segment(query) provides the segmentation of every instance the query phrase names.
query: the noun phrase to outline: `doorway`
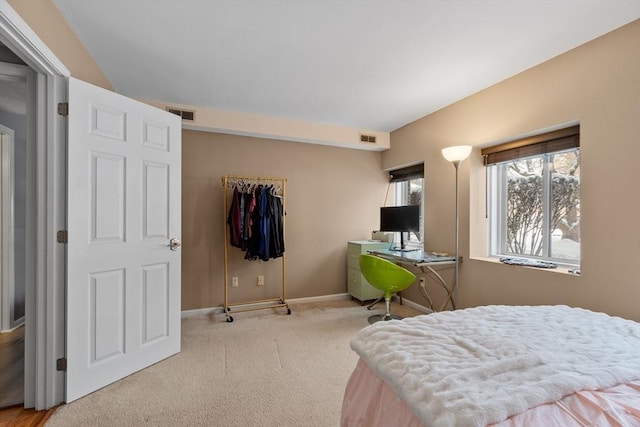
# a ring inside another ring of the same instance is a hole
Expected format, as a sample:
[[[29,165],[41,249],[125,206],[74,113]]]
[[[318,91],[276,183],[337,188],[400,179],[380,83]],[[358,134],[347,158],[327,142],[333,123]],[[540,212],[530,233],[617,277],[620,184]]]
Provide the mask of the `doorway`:
[[[68,99],[73,80],[71,73],[5,0],[0,0],[0,41],[21,59],[31,72],[27,79],[27,114],[26,257],[28,264],[26,272],[25,349],[24,378],[24,408],[48,409],[64,401],[69,384],[68,378],[74,367],[83,366],[86,359],[73,348],[70,352],[65,341],[67,306],[66,302],[67,266],[67,240],[72,241],[72,233],[67,233],[67,205],[76,200],[85,201],[86,195],[76,194],[68,200],[67,139],[68,127],[76,130],[83,127],[80,121],[71,126],[72,111],[86,101]],[[178,154],[163,166],[159,160],[150,160],[145,166],[145,175],[133,173],[147,183],[162,182],[165,190],[145,193],[149,213],[165,213],[167,227],[161,227],[171,236],[178,236],[180,220],[180,118],[154,108],[147,121],[136,120],[136,129],[129,132],[144,140],[145,152],[169,153],[168,147],[175,147]],[[153,252],[169,258],[178,265],[169,269],[169,262],[154,258],[141,266],[147,269],[146,280],[165,284],[163,292],[153,292],[150,287],[144,302],[148,305],[165,309],[162,323],[158,321],[163,315],[156,310],[144,310],[147,328],[137,328],[138,333],[145,330],[152,342],[165,345],[167,351],[180,349],[180,308],[179,303],[180,253],[169,249],[168,240],[154,239],[159,222],[152,215],[138,217],[146,221],[149,242],[155,245]],[[114,120],[113,109],[99,110],[94,109],[96,114],[107,114],[107,120],[100,119],[91,129],[97,135],[104,131],[113,134],[113,126],[124,121]],[[152,107],[129,99],[119,118],[128,117],[128,108],[140,115]],[[109,183],[108,174],[114,164],[125,164],[124,160],[107,162],[101,182]],[[167,324],[170,332],[167,339],[162,339],[153,325]],[[155,359],[141,357],[139,369],[153,363]],[[98,98],[116,96],[126,98],[101,89]],[[172,209],[153,209],[159,202],[167,202]],[[154,351],[154,346],[144,344],[140,353]],[[89,325],[89,318],[83,314],[82,321],[72,324]],[[76,258],[76,264],[67,270],[74,271],[83,263]],[[89,227],[88,217],[83,217],[82,226]],[[107,322],[100,332],[110,333]],[[175,204],[168,197],[169,193],[177,199]],[[74,300],[74,307],[86,302]],[[104,103],[98,99],[94,104],[101,107]],[[83,157],[82,165],[86,165],[89,157]],[[94,270],[96,280],[102,270]],[[85,185],[86,181],[76,180],[72,182]],[[72,362],[71,355],[82,362]],[[133,231],[131,235],[146,235]],[[74,95],[83,97],[81,90]],[[142,292],[134,292],[138,299]],[[125,307],[121,298],[119,307]],[[171,304],[162,304],[170,298]],[[133,314],[129,318],[142,318]],[[109,126],[102,130],[103,123]],[[108,297],[115,294],[107,292]]]
[[[24,407],[39,410],[51,408],[63,401],[65,375],[62,369],[65,355],[64,330],[65,245],[58,243],[57,231],[66,229],[66,121],[58,114],[61,103],[66,101],[66,79],[70,76],[70,72],[5,0],[0,0],[0,42],[7,49],[0,49],[0,53],[19,58],[19,62],[28,70],[27,80],[26,151],[26,246],[24,347]],[[1,57],[0,62],[12,62]]]
[[[0,44],[0,373],[0,408],[24,403],[25,332],[26,296],[26,244],[27,228],[26,217],[27,147],[27,104],[27,86],[28,76],[33,73],[20,59],[4,46]]]

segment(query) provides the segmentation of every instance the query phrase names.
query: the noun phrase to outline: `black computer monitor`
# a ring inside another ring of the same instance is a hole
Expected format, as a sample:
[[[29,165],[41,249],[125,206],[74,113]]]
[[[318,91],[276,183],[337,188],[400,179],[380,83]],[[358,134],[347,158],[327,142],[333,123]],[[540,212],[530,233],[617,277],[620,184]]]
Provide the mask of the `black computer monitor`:
[[[400,232],[401,240],[401,245],[400,249],[405,249],[403,234],[405,232],[420,232],[420,208],[419,204],[414,206],[406,206],[384,207],[380,207],[380,231],[396,232]]]

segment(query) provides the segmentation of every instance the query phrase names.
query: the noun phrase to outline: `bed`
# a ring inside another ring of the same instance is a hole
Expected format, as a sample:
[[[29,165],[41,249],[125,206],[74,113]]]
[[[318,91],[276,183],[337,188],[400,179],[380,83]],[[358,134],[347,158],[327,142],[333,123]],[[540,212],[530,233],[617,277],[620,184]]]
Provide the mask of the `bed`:
[[[583,309],[564,306],[485,306],[376,323],[361,330],[351,341],[351,347],[360,357],[346,387],[340,421],[343,427],[362,426],[452,427],[483,426],[513,427],[520,426],[640,426],[640,323]]]

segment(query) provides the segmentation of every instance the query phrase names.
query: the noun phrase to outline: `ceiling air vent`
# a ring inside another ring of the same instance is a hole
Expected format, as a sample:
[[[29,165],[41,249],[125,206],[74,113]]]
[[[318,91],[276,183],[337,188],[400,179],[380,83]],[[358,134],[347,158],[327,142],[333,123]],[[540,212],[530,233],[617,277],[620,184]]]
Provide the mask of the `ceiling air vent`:
[[[184,110],[172,107],[166,107],[166,111],[179,116],[183,119],[181,120],[194,121],[195,119],[195,113],[194,111]]]
[[[376,143],[376,137],[377,136],[360,134],[360,142],[371,143]]]

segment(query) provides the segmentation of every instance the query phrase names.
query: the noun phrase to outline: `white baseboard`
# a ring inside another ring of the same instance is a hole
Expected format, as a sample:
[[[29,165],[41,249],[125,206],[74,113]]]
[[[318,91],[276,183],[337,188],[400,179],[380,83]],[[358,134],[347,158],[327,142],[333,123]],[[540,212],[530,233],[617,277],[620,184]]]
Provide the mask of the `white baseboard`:
[[[183,310],[181,313],[181,317],[184,318],[199,316],[213,314],[220,314],[224,313],[222,305],[217,307],[207,308],[187,310]]]
[[[340,294],[336,294],[319,296],[288,299],[285,301],[289,304],[310,303],[317,302],[348,299],[352,297],[347,293],[342,293]],[[223,314],[224,310],[222,306],[215,307],[189,310],[183,310],[180,317],[185,318],[213,314]],[[259,307],[260,303],[248,304],[243,307],[250,308],[253,306]]]
[[[352,297],[347,293],[339,293],[341,294],[336,294],[320,296],[308,297],[292,299],[288,299],[287,302],[292,304],[303,303],[309,303],[326,301],[343,300],[349,299]]]
[[[24,316],[15,322],[14,321],[14,326],[13,326],[8,329],[4,330],[0,330],[0,333],[9,333],[14,331],[24,326]]]

